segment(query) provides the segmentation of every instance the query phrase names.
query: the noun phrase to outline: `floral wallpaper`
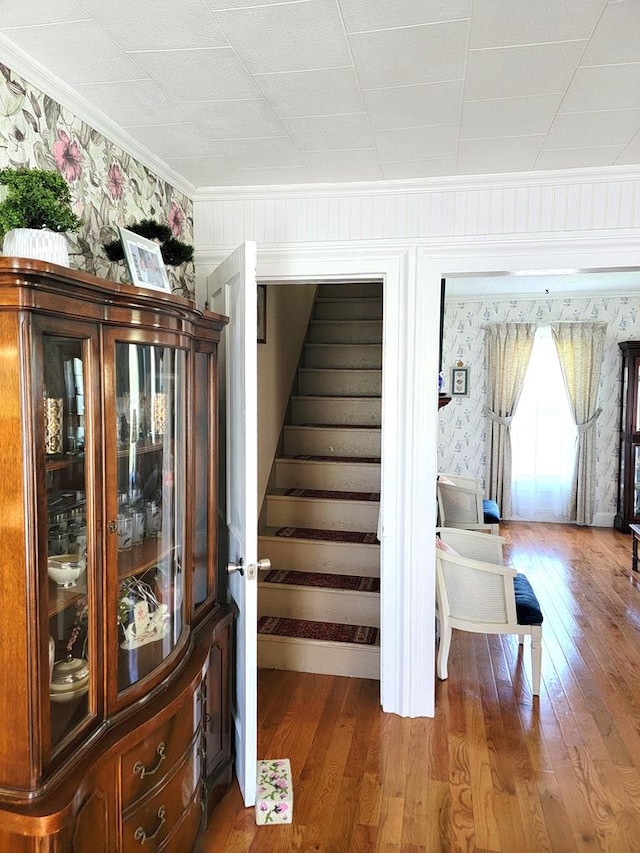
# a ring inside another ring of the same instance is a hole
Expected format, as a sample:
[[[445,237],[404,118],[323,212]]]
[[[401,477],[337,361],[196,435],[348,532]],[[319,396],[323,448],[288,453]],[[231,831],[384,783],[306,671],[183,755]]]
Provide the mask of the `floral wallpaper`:
[[[459,359],[469,370],[469,395],[456,397],[439,412],[438,470],[456,473],[467,473],[484,480],[487,455],[486,443],[487,437],[486,420],[482,413],[486,395],[485,354],[483,325],[492,322],[534,322],[540,325],[558,320],[573,321],[603,321],[607,323],[607,336],[599,390],[599,402],[602,412],[597,423],[596,458],[596,474],[597,488],[594,523],[601,526],[611,526],[616,509],[621,358],[618,342],[625,340],[640,340],[640,300],[640,296],[487,301],[461,302],[446,302],[443,335],[443,391],[449,392],[451,385],[451,369]]]
[[[38,90],[0,63],[0,167],[25,166],[58,170],[69,183],[75,212],[84,221],[81,230],[68,234],[71,266],[106,278],[129,281],[125,263],[110,263],[101,246],[117,237],[116,226],[128,226],[147,218],[168,224],[176,238],[188,244],[193,244],[193,208],[191,200],[154,174],[146,167],[54,100]],[[195,283],[194,263],[167,268],[172,289],[192,297]]]

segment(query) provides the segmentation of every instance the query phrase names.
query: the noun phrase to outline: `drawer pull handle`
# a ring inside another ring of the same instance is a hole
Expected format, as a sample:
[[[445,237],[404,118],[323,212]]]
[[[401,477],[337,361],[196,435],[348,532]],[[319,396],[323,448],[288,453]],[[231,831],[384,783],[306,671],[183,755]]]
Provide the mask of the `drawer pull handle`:
[[[165,758],[165,751],[166,747],[164,742],[160,742],[157,747],[156,752],[159,758],[155,765],[152,769],[147,769],[141,760],[136,762],[133,768],[133,773],[140,776],[140,779],[144,779],[147,776],[153,775],[157,772]]]
[[[163,804],[158,810],[157,815],[159,822],[155,830],[152,834],[148,835],[147,834],[143,827],[138,827],[135,832],[134,836],[135,840],[139,841],[141,845],[148,841],[155,839],[162,828],[166,821],[166,809]]]

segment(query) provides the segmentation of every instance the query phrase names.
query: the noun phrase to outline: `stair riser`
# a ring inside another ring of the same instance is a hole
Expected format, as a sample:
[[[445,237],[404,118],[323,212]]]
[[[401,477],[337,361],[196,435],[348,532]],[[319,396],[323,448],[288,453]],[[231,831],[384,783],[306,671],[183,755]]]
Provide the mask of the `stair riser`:
[[[380,661],[379,646],[360,646],[276,637],[266,637],[258,635],[258,667],[371,679],[380,680]]]
[[[329,368],[380,369],[382,365],[382,352],[380,344],[305,344],[304,365],[311,368]]]
[[[378,526],[379,502],[357,502],[341,500],[325,500],[274,495],[268,495],[266,523],[268,527],[299,527],[322,530],[333,530],[371,532],[376,532]]]
[[[357,320],[382,320],[382,303],[380,299],[365,300],[337,299],[328,301],[316,301],[314,308],[314,319]]]
[[[284,452],[288,455],[375,457],[380,457],[381,438],[379,429],[347,429],[343,430],[327,428],[299,427],[284,427]]]
[[[309,571],[370,577],[380,577],[380,554],[379,545],[371,545],[317,541],[305,541],[273,536],[259,536],[259,551],[261,558],[269,558],[273,569]]]
[[[382,287],[380,283],[362,282],[353,282],[355,283],[343,284],[328,283],[319,285],[317,292],[317,298],[354,298],[361,297],[370,298],[375,297],[382,298]]]
[[[309,341],[320,343],[376,343],[381,346],[382,338],[382,321],[357,321],[333,322],[311,321],[309,328]]]
[[[379,397],[371,398],[315,398],[309,397],[301,398],[291,397],[291,420],[294,425],[312,424],[345,425],[349,424],[379,426],[381,422],[381,405]]]
[[[354,370],[299,370],[298,375],[298,391],[299,395],[322,396],[371,396],[380,397],[382,392],[382,371]]]
[[[376,627],[380,626],[380,602],[378,593],[347,590],[330,590],[307,587],[297,587],[286,584],[260,584],[258,591],[258,619],[265,615],[314,621],[320,621]]]
[[[303,488],[324,490],[380,492],[380,465],[376,463],[339,463],[281,459],[276,461],[275,487],[284,489],[293,488]]]

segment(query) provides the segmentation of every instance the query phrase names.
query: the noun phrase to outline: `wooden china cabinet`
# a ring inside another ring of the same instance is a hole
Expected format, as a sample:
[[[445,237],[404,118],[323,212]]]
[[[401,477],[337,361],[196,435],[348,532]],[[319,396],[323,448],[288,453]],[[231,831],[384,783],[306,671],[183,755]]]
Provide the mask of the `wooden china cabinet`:
[[[630,533],[629,524],[640,524],[640,341],[626,341],[619,344],[622,356],[622,374],[620,408],[619,458],[617,511],[614,521],[614,527],[623,532]]]
[[[217,345],[226,319],[176,295],[111,282],[40,261],[0,257],[0,441],[0,522],[2,533],[0,615],[0,850],[23,851],[197,851],[208,808],[232,782],[232,750],[230,715],[233,613],[216,566]]]

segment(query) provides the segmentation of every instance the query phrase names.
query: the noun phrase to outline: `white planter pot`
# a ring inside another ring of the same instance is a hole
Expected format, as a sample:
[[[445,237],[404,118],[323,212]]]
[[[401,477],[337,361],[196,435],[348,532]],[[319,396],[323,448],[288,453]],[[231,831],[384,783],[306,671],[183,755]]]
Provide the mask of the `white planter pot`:
[[[69,267],[68,242],[65,234],[44,229],[37,229],[19,228],[8,231],[4,238],[3,245],[3,255],[7,256],[27,258],[42,260]]]

